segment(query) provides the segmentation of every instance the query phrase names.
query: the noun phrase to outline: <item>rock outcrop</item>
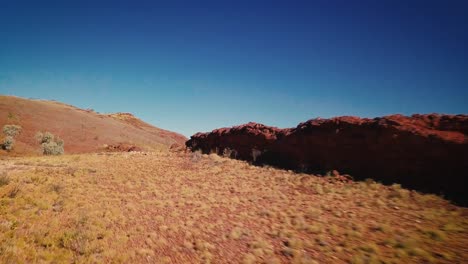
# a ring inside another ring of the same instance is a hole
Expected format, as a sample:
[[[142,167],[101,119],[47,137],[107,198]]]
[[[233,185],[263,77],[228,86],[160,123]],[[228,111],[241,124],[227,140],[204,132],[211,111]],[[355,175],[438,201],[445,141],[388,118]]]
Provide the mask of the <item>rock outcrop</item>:
[[[328,119],[313,119],[300,124],[296,128],[282,129],[251,123],[231,128],[221,128],[208,133],[197,133],[185,144],[193,150],[201,150],[206,153],[211,152],[223,153],[224,149],[231,149],[237,159],[253,161],[255,155],[255,163],[271,165],[287,169],[291,169],[314,173],[335,170],[352,175],[356,180],[370,178],[385,183],[399,183],[407,187],[426,192],[441,194],[457,202],[467,205],[468,199],[464,193],[464,179],[468,174],[468,115],[448,115],[430,114],[428,115],[414,115],[410,116],[394,115],[371,119],[346,116]]]

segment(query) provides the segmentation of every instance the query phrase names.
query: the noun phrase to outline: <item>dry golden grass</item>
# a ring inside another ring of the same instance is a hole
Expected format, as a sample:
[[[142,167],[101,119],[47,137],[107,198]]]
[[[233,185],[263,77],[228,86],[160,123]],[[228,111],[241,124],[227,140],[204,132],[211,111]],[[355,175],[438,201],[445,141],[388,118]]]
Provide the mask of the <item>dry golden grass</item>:
[[[140,153],[68,155],[59,157],[37,157],[4,159],[0,161],[1,182],[0,187],[0,263],[246,263],[461,263],[468,259],[467,209],[457,207],[434,195],[423,195],[397,186],[384,186],[371,181],[345,183],[336,181],[334,177],[319,177],[268,168],[254,167],[244,162],[208,155],[193,158],[190,154],[155,152]]]

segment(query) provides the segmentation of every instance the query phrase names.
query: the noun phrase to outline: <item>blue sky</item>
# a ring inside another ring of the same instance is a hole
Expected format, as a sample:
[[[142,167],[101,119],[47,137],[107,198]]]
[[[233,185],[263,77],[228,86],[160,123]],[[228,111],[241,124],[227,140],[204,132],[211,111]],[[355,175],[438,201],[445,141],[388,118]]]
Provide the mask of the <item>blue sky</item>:
[[[196,132],[253,121],[281,127],[291,127],[311,118],[350,115],[372,117],[396,113],[468,113],[468,1],[461,0],[439,1],[340,1],[336,0],[310,1],[46,1],[0,1],[0,93],[33,98],[52,99],[101,112],[131,112],[149,123],[190,136]]]

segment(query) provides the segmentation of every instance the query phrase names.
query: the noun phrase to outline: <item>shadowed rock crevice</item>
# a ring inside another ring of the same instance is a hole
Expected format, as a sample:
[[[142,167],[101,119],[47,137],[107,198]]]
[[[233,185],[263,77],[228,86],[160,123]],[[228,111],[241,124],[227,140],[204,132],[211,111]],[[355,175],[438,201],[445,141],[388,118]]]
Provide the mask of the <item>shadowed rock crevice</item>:
[[[359,180],[369,178],[388,184],[397,183],[421,191],[442,194],[446,197],[464,205],[468,205],[468,198],[464,197],[464,178],[468,173],[468,115],[448,115],[431,114],[427,115],[414,115],[410,116],[394,115],[371,119],[354,117],[340,117],[329,119],[313,119],[300,124],[296,128],[284,129],[251,123],[231,128],[221,128],[208,133],[196,133],[185,145],[193,150],[200,150],[206,153],[215,152],[221,155],[226,148],[235,150],[239,159],[250,161],[256,158],[255,163],[272,165],[277,167],[308,172],[326,171],[335,169],[348,174]]]

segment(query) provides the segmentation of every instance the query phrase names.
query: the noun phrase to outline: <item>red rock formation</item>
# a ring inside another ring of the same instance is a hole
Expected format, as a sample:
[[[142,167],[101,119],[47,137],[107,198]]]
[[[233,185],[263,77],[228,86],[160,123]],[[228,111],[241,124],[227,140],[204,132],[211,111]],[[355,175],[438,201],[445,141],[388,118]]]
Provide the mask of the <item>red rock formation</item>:
[[[303,123],[292,129],[280,129],[253,123],[235,127],[218,129],[208,133],[197,133],[185,144],[193,150],[200,149],[204,152],[214,152],[222,153],[223,149],[228,148],[237,150],[237,158],[252,161],[252,150],[257,149],[261,153],[257,158],[257,163],[310,172],[322,172],[336,169],[341,172],[350,174],[356,179],[371,178],[384,183],[399,183],[407,187],[419,190],[440,193],[463,204],[468,204],[468,198],[463,197],[464,187],[464,178],[468,173],[468,115],[447,115],[431,114],[410,116],[394,115],[371,119],[345,116],[329,119],[313,119]]]
[[[191,148],[192,150],[201,149],[203,152],[208,153],[214,152],[220,154],[227,148],[236,150],[238,158],[245,160],[252,160],[252,149],[265,150],[280,138],[284,136],[286,130],[283,130],[275,127],[271,127],[251,122],[249,123],[231,128],[223,128],[217,129],[209,133],[198,133],[192,136],[190,140],[186,142],[186,146]]]

